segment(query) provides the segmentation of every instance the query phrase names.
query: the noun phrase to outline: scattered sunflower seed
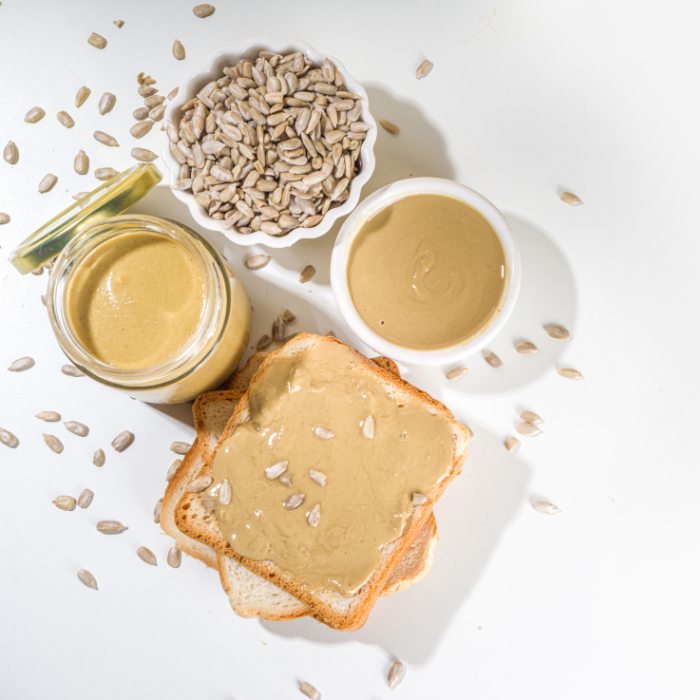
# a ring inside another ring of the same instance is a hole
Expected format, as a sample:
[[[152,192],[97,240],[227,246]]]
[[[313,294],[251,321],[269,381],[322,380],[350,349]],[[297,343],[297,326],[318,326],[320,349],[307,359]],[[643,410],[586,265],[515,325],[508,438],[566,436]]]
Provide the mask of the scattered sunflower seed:
[[[76,499],[70,496],[59,496],[51,502],[58,508],[65,511],[73,511],[77,504]]]
[[[83,424],[78,422],[73,421],[64,422],[64,425],[68,431],[78,436],[82,437],[87,436],[89,432],[89,428]]]
[[[313,265],[307,265],[302,271],[299,280],[300,283],[305,283],[312,279],[316,271]]]
[[[98,49],[103,49],[107,44],[107,40],[103,37],[97,33],[93,32],[88,39],[88,43]]]
[[[141,560],[148,564],[153,566],[157,566],[157,561],[155,556],[151,550],[143,546],[142,546],[137,549],[137,554]]]
[[[153,126],[154,122],[149,119],[143,121],[139,121],[130,128],[130,134],[135,138],[141,138],[149,132]]]
[[[520,441],[514,437],[510,437],[505,444],[506,448],[509,453],[513,454],[518,451],[520,445]]]
[[[285,472],[288,466],[289,462],[287,461],[280,461],[265,469],[265,473],[266,477],[271,480],[277,479],[281,475]]]
[[[185,51],[184,47],[180,41],[176,40],[173,45],[172,50],[173,56],[178,60],[183,60],[185,57]]]
[[[426,59],[420,63],[417,69],[416,74],[416,80],[419,80],[425,77],[430,73],[434,66],[432,62]]]
[[[209,4],[201,4],[193,8],[194,15],[200,18],[205,18],[210,16],[215,13],[215,8]]]
[[[164,499],[160,498],[157,502],[155,507],[154,510],[154,521],[156,524],[160,523],[160,519],[162,507],[162,504]]]
[[[482,354],[487,363],[494,369],[500,369],[503,367],[503,363],[497,355],[490,351],[486,350],[482,350]]]
[[[141,107],[134,110],[133,115],[134,118],[139,121],[145,120],[148,116],[149,110],[147,107]]]
[[[41,181],[38,188],[39,193],[46,193],[50,191],[54,187],[57,182],[58,178],[53,174],[47,174]]]
[[[316,527],[320,521],[321,509],[320,503],[317,503],[307,514],[307,521],[308,525],[312,527]]]
[[[292,510],[298,507],[304,502],[305,498],[305,494],[301,493],[295,493],[284,501],[283,506],[285,509]]]
[[[83,377],[84,375],[79,369],[72,365],[63,365],[61,368],[62,373],[68,376],[75,377]]]
[[[101,115],[105,115],[111,111],[115,105],[116,99],[115,95],[109,92],[105,92],[102,96],[99,102],[98,106],[98,110]]]
[[[398,135],[400,130],[396,125],[389,121],[385,120],[380,120],[379,122],[383,129],[393,136]]]
[[[309,475],[312,480],[321,486],[325,486],[327,480],[327,476],[325,473],[315,470],[309,470]]]
[[[553,325],[549,325],[544,327],[544,329],[550,337],[554,339],[564,341],[568,341],[571,339],[571,335],[569,331],[559,326]]]
[[[280,478],[279,476],[279,482],[288,487],[291,487],[291,480],[287,474],[283,474]]]
[[[300,692],[312,700],[319,700],[321,696],[319,692],[315,687],[308,683],[304,681],[298,681],[298,684]]]
[[[57,114],[57,119],[64,127],[68,128],[72,128],[75,124],[74,120],[70,116],[67,112],[63,111],[59,111]]]
[[[218,495],[218,499],[220,504],[225,506],[230,504],[232,496],[232,489],[229,480],[225,478],[221,485]]]
[[[422,505],[426,503],[428,499],[424,494],[414,493],[412,496],[412,501],[413,505],[418,506]]]
[[[60,421],[61,417],[59,413],[52,411],[45,411],[35,415],[35,417],[47,422],[55,422]]]
[[[28,111],[23,120],[28,123],[35,123],[42,119],[45,115],[45,111],[39,107],[34,107]]]
[[[179,87],[175,87],[169,94],[168,92],[167,99],[168,101],[172,101],[178,94],[179,90]]]
[[[547,514],[555,514],[561,512],[561,509],[554,505],[550,503],[542,501],[534,501],[532,504],[532,508],[536,511],[540,513]]]
[[[97,179],[101,181],[105,181],[109,180],[118,175],[119,175],[119,171],[108,167],[99,168],[94,171],[94,175]]]
[[[89,158],[83,150],[80,150],[74,160],[74,169],[77,174],[82,175],[87,174],[89,167]]]
[[[113,21],[113,24],[119,28],[121,28],[124,26],[125,22],[122,20],[115,20],[117,21]]]
[[[191,444],[183,442],[176,441],[171,444],[170,449],[174,453],[182,455],[186,455],[190,448],[191,448]]]
[[[375,425],[374,419],[372,415],[369,415],[363,423],[361,432],[363,437],[368,439],[372,439],[374,437]]]
[[[5,213],[0,213],[0,225],[4,225],[10,222],[10,220],[11,220],[9,215]]]
[[[124,451],[133,443],[135,438],[134,434],[128,431],[123,431],[113,440],[111,444],[115,451],[120,452]]]
[[[8,368],[9,371],[16,372],[24,371],[34,366],[36,362],[30,357],[24,357],[14,361]]]
[[[80,200],[92,193],[88,192],[81,192],[71,196],[75,200]],[[81,208],[85,206],[85,204],[80,204]]]
[[[275,342],[280,342],[284,339],[286,331],[286,325],[281,314],[273,321],[272,332],[272,337]]]
[[[456,367],[446,373],[446,378],[451,381],[456,380],[460,378],[466,373],[468,368],[464,367]]]
[[[330,430],[322,426],[316,426],[313,430],[314,434],[318,437],[324,439],[329,439],[335,437],[335,434]]]
[[[521,419],[529,423],[536,424],[543,423],[544,421],[539,415],[531,411],[527,410],[524,410],[519,414]]]
[[[289,324],[295,321],[297,317],[291,311],[287,310],[285,310],[282,317],[285,323],[285,324]]]
[[[98,591],[98,588],[96,580],[92,573],[84,569],[80,569],[77,573],[78,578],[85,586]]]
[[[520,342],[516,347],[516,351],[521,354],[534,354],[539,352],[539,348],[531,342]]]
[[[181,554],[181,550],[174,544],[169,551],[167,557],[167,562],[170,567],[175,568],[180,568],[182,558]]]
[[[79,89],[76,95],[75,102],[75,107],[77,108],[81,107],[83,103],[87,100],[91,92],[90,89],[84,86]]]
[[[272,337],[268,334],[264,334],[260,339],[256,345],[256,351],[260,351],[268,347],[273,341]]]
[[[392,665],[389,670],[387,677],[388,684],[390,689],[395,688],[402,680],[405,673],[405,668],[404,664],[399,661],[395,661]]]
[[[15,435],[8,431],[0,427],[0,442],[10,448],[15,448],[19,443],[19,442]]]
[[[119,534],[129,529],[118,521],[101,521],[97,523],[97,529],[100,533],[107,534]]]
[[[177,470],[182,464],[182,460],[176,459],[170,466],[166,475],[166,481],[169,482],[175,474]]]
[[[523,422],[516,425],[516,431],[522,435],[528,437],[532,437],[537,436],[543,432],[538,426],[528,422]]]
[[[154,122],[158,122],[163,118],[166,107],[167,106],[162,104],[152,108],[149,112],[148,117]]]
[[[131,156],[136,160],[143,162],[151,162],[157,159],[158,155],[147,149],[139,148],[137,147],[132,149]]]
[[[111,147],[118,147],[119,145],[115,138],[103,132],[99,131],[95,131],[93,135],[96,140],[104,145]]]
[[[205,476],[199,477],[190,482],[186,490],[191,493],[199,493],[203,491],[211,485],[212,481],[212,476]]]
[[[102,449],[98,449],[94,454],[93,459],[93,464],[98,467],[102,467],[105,463],[105,459],[106,459],[104,451]]]
[[[51,435],[43,434],[44,439],[48,447],[54,452],[60,454],[63,450],[63,445],[59,439]]]
[[[245,265],[248,269],[255,270],[261,269],[264,267],[270,262],[271,258],[269,255],[262,254],[258,254],[248,257],[245,261]]]
[[[155,94],[158,92],[158,88],[153,87],[151,83],[149,82],[150,78],[145,78],[143,82],[138,89],[138,93],[140,96],[145,98]]]
[[[578,371],[574,369],[570,368],[562,368],[558,370],[558,374],[563,377],[568,379],[575,380],[580,380],[584,378],[582,374]]]
[[[89,489],[84,489],[81,493],[78,499],[78,505],[83,509],[87,509],[91,503],[94,497],[94,493]]]
[[[582,204],[582,200],[576,195],[572,193],[568,192],[562,192],[561,197],[561,201],[569,205],[573,206],[577,206]]]
[[[5,161],[12,165],[16,164],[18,162],[19,154],[17,147],[15,143],[11,141],[9,141],[4,150],[4,157]]]
[[[215,510],[218,506],[217,498],[211,497],[207,497],[201,496],[200,498],[202,505],[206,510],[211,511]]]

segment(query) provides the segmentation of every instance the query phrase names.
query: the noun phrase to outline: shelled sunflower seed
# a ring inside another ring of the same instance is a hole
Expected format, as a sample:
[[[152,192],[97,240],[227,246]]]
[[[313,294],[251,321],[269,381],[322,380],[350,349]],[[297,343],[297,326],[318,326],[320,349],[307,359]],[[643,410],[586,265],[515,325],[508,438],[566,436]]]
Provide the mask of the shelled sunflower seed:
[[[86,174],[89,168],[89,158],[83,150],[80,150],[74,160],[74,169],[77,174],[82,175]]]
[[[44,411],[35,415],[35,417],[46,422],[55,422],[60,421],[61,417],[59,413],[52,411]]]
[[[505,443],[506,448],[509,453],[514,454],[520,448],[520,443],[518,439],[514,437],[510,437]]]
[[[398,135],[400,131],[398,126],[387,120],[380,120],[380,124],[385,131],[392,135]]]
[[[58,178],[53,174],[48,174],[40,181],[38,189],[39,193],[46,193],[50,191],[54,187],[57,182]]]
[[[321,696],[318,690],[313,686],[307,682],[303,681],[298,681],[298,686],[301,693],[312,700],[319,700]]]
[[[451,381],[454,381],[462,377],[467,371],[467,367],[456,367],[446,373],[446,378]]]
[[[98,588],[96,580],[92,573],[84,569],[80,569],[77,573],[78,578],[85,586],[98,591]]]
[[[75,103],[76,108],[81,107],[83,103],[87,100],[91,92],[91,90],[85,86],[82,86],[76,94]]]
[[[97,33],[93,32],[88,39],[88,43],[95,47],[95,48],[102,49],[107,45],[107,40],[103,37]]]
[[[0,213],[0,225],[4,225],[9,223],[11,219],[9,215],[5,213]]]
[[[59,111],[57,114],[57,119],[64,127],[68,128],[72,128],[75,124],[74,120],[70,116],[67,112],[63,111]]]
[[[417,69],[415,76],[416,80],[420,80],[425,77],[430,73],[434,66],[432,62],[425,58],[420,64]]]
[[[94,497],[94,493],[89,489],[84,489],[81,493],[78,499],[78,504],[81,509],[87,509],[91,503]]]
[[[166,122],[165,129],[170,141],[170,152],[177,162],[191,168],[191,187],[187,189],[211,217],[225,220],[224,228],[243,234],[259,231],[275,236],[284,236],[293,228],[316,226],[329,210],[348,200],[351,182],[361,169],[361,146],[371,126],[360,121],[362,105],[360,96],[346,90],[342,76],[328,58],[321,66],[315,66],[298,51],[286,56],[262,50],[255,61],[244,58],[234,66],[224,68],[224,77],[211,82],[181,108],[184,114],[178,126]]]
[[[130,128],[130,133],[133,137],[137,138],[141,138],[145,135],[150,131],[152,127],[154,122],[149,119],[143,121],[139,121]]]
[[[185,51],[184,47],[180,41],[176,40],[173,45],[172,51],[174,57],[178,60],[183,60],[185,57]]]
[[[42,119],[45,115],[45,111],[40,107],[36,106],[29,110],[25,116],[24,121],[28,123],[35,123]]]
[[[182,455],[186,455],[190,448],[191,448],[191,444],[179,441],[176,441],[171,444],[170,449],[174,453]]]
[[[268,334],[264,334],[259,340],[256,346],[256,350],[259,351],[263,350],[269,346],[273,341],[272,337]]]
[[[193,7],[193,14],[199,18],[205,18],[210,16],[215,13],[215,9],[213,5],[207,4],[204,4]]]
[[[99,532],[103,534],[119,534],[127,530],[129,526],[125,526],[118,521],[99,521],[96,527]]]
[[[68,431],[78,436],[83,437],[87,436],[89,432],[89,428],[85,425],[81,423],[74,421],[68,421],[63,423]]]
[[[58,508],[65,511],[74,511],[77,504],[76,499],[70,496],[63,495],[55,498],[52,502]]]
[[[94,454],[93,459],[93,464],[98,467],[102,467],[105,463],[105,459],[106,459],[104,451],[102,449],[98,449]]]
[[[6,446],[11,448],[15,448],[19,443],[19,441],[15,435],[8,431],[0,427],[0,442]]]
[[[4,150],[4,160],[12,165],[17,164],[19,156],[19,152],[15,143],[9,140]]]
[[[98,180],[103,181],[109,180],[119,174],[119,171],[108,167],[103,168],[99,168],[94,171],[94,175]]]
[[[137,549],[137,554],[141,560],[148,564],[153,566],[157,566],[157,561],[155,556],[151,550],[142,546]]]
[[[492,368],[496,369],[500,369],[503,367],[503,363],[497,355],[490,351],[486,350],[482,350],[482,354],[485,360]]]
[[[169,551],[167,557],[167,562],[170,567],[175,568],[179,568],[182,558],[181,554],[181,550],[174,544]]]
[[[302,271],[300,275],[299,282],[303,284],[311,280],[316,272],[315,268],[311,265],[307,265]]]
[[[576,195],[572,193],[568,192],[562,192],[560,196],[561,201],[569,205],[574,206],[578,206],[583,203],[581,199]]]
[[[147,149],[139,148],[137,147],[132,149],[131,154],[132,158],[142,162],[151,162],[157,159],[158,155]]]
[[[113,21],[113,24],[118,27],[116,28],[121,28],[124,26],[125,22],[122,20],[115,20],[117,21]]]
[[[174,100],[174,98],[178,95],[179,91],[179,87],[175,87],[167,96],[167,100],[170,101]]]
[[[14,372],[20,372],[29,369],[35,365],[35,361],[30,357],[23,357],[12,362],[12,363],[8,368],[9,371]]]
[[[399,661],[395,661],[390,668],[387,676],[387,680],[389,688],[392,689],[396,687],[402,680],[405,673],[405,667],[403,663]]]
[[[75,377],[83,377],[84,375],[79,369],[72,365],[63,365],[61,368],[62,373],[68,376]],[[90,193],[79,193],[82,195],[88,194]]]
[[[119,147],[119,145],[115,138],[103,132],[99,131],[95,131],[93,135],[96,140],[104,145],[111,147]]]
[[[112,110],[114,106],[116,101],[116,97],[112,93],[106,92],[102,95],[98,105],[98,110],[101,115],[104,115],[108,113]]]
[[[51,435],[43,434],[44,439],[48,447],[54,452],[59,454],[63,451],[64,447],[61,441],[56,437]]]
[[[133,442],[135,438],[134,434],[129,431],[122,431],[112,442],[112,447],[118,452],[122,452],[128,448]]]
[[[516,347],[516,351],[520,354],[535,354],[539,352],[539,348],[531,342],[528,341],[519,343]]]

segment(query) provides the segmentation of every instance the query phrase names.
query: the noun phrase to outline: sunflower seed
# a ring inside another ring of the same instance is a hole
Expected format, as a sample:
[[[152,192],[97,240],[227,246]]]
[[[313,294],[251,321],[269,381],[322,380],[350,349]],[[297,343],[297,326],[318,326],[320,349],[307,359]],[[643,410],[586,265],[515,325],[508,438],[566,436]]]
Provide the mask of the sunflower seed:
[[[88,39],[88,43],[95,47],[99,49],[103,49],[107,44],[107,40],[103,37],[93,32]]]
[[[55,422],[60,421],[61,417],[59,413],[51,411],[45,411],[38,414],[34,415],[41,420],[48,422]]]
[[[319,692],[315,687],[308,683],[304,681],[298,681],[298,684],[300,692],[312,700],[319,700],[321,696]]]
[[[134,434],[128,431],[123,431],[113,440],[111,444],[115,451],[120,452],[124,451],[133,443],[135,438]]]
[[[136,147],[131,150],[131,156],[135,159],[142,162],[151,162],[158,158],[158,156],[150,150]]]
[[[542,501],[534,501],[532,504],[532,508],[536,511],[540,513],[547,514],[555,514],[561,512],[561,509],[554,505],[550,503]]]
[[[561,197],[561,201],[569,205],[573,206],[577,206],[582,204],[582,200],[576,195],[572,193],[568,192],[562,192]]]
[[[118,521],[101,521],[97,523],[97,529],[100,533],[107,534],[119,534],[129,529]]]
[[[8,368],[9,371],[16,372],[24,371],[34,366],[35,362],[31,357],[24,357],[14,361]]]
[[[193,11],[194,15],[200,18],[205,18],[210,16],[215,13],[215,8],[211,5],[207,4],[204,4],[193,7]]]
[[[74,160],[74,169],[76,173],[82,175],[86,174],[89,168],[89,158],[83,150],[80,150]]]
[[[273,324],[272,329],[272,334],[273,340],[277,342],[281,342],[284,338],[286,330],[286,325],[283,320],[282,315],[279,315]]]
[[[313,265],[307,265],[302,271],[300,275],[299,282],[301,283],[305,283],[312,279],[316,271]]]
[[[261,269],[267,265],[270,262],[271,258],[269,255],[262,254],[258,254],[249,257],[245,259],[245,264],[248,269],[255,270]]]
[[[373,416],[369,415],[363,423],[361,432],[363,437],[371,440],[374,436],[375,428],[375,424]]]
[[[102,96],[99,102],[98,106],[98,110],[101,115],[104,115],[110,112],[113,108],[116,102],[116,98],[113,94],[109,92],[105,92]]]
[[[229,480],[225,478],[221,485],[218,495],[218,499],[220,504],[225,506],[230,504],[232,496],[232,489]]]
[[[18,162],[19,154],[17,147],[15,143],[11,141],[9,141],[4,150],[4,157],[5,161],[12,165],[16,164]]]
[[[138,89],[138,93],[140,96],[145,98],[155,94],[158,92],[158,88],[153,87],[151,83],[147,82],[148,79],[144,79],[144,81]]]
[[[543,423],[544,421],[539,415],[531,411],[527,410],[524,410],[519,414],[521,419],[529,423],[536,424]]]
[[[148,564],[152,566],[157,566],[157,561],[155,556],[151,550],[143,546],[142,546],[137,549],[137,554],[141,560]]]
[[[0,442],[10,448],[15,448],[19,443],[19,442],[15,435],[8,431],[0,427]]]
[[[285,509],[290,510],[296,509],[298,507],[304,502],[305,498],[305,494],[301,493],[295,493],[284,501],[283,506]]]
[[[563,377],[568,379],[575,380],[579,380],[584,378],[582,374],[578,371],[574,369],[570,368],[562,368],[558,370],[558,374]]]
[[[11,220],[9,215],[5,213],[0,213],[0,225],[4,225],[10,222],[10,220]]]
[[[513,454],[518,451],[519,447],[520,447],[520,443],[518,439],[514,437],[510,437],[505,444],[506,448],[509,453]]]
[[[166,481],[169,482],[175,474],[178,469],[182,464],[182,460],[176,459],[170,466],[166,475]]]
[[[203,476],[197,478],[190,482],[186,490],[191,493],[199,493],[207,488],[211,485],[212,481],[212,476]]]
[[[279,482],[283,484],[284,486],[291,487],[291,480],[288,474],[284,474],[280,477],[279,478]]]
[[[307,521],[308,525],[312,527],[316,527],[320,521],[321,509],[320,503],[317,503],[307,514]]]
[[[83,509],[87,509],[91,503],[94,497],[94,493],[88,489],[84,489],[81,493],[78,499],[78,505]]]
[[[145,120],[148,116],[149,112],[149,109],[145,107],[141,107],[134,110],[133,115],[134,118],[139,121]]]
[[[521,354],[534,354],[540,351],[537,346],[530,342],[522,342],[517,345],[516,351]]]
[[[43,434],[44,439],[48,447],[54,452],[60,454],[63,450],[63,445],[59,439],[51,435]]]
[[[64,365],[60,368],[63,374],[73,377],[83,377],[84,375],[79,369],[72,365]]]
[[[568,341],[571,339],[571,335],[569,331],[559,326],[553,325],[549,325],[544,327],[544,329],[550,337],[554,339],[564,341]]]
[[[418,506],[425,504],[429,500],[426,495],[415,492],[412,496],[412,501],[413,505]]]
[[[90,89],[84,86],[79,89],[76,95],[75,100],[75,107],[77,108],[81,107],[83,103],[87,100],[91,92]]]
[[[117,20],[112,22],[118,28],[122,28],[124,25],[125,24],[123,20]]]
[[[145,135],[150,131],[152,127],[154,122],[150,120],[145,120],[135,123],[130,129],[130,133],[133,137],[137,138],[141,138]]]
[[[325,473],[315,470],[309,470],[309,475],[312,480],[321,486],[325,486],[327,480],[327,476]]]
[[[162,95],[153,95],[148,97],[144,101],[144,106],[150,110],[158,106],[162,105],[165,101],[166,97]]]
[[[176,40],[173,45],[172,52],[174,57],[178,60],[183,60],[185,57],[185,51],[184,47],[180,41]]]
[[[295,314],[288,310],[285,310],[282,317],[286,325],[294,322],[297,318]]]
[[[28,123],[35,123],[42,119],[45,115],[45,111],[39,107],[34,107],[28,111],[23,120]]]
[[[389,121],[385,120],[380,120],[379,122],[383,129],[389,133],[394,136],[399,134],[399,129],[396,125]]]
[[[168,101],[172,101],[177,96],[179,91],[179,87],[175,87],[169,94],[168,92],[167,99]]]
[[[537,436],[543,432],[538,426],[528,422],[523,422],[516,425],[516,431],[522,435],[528,437],[532,437]]]
[[[73,511],[75,508],[77,503],[74,497],[62,495],[64,496],[59,496],[51,502],[58,508],[65,511]]]
[[[487,363],[494,369],[500,369],[503,367],[503,363],[497,355],[490,351],[486,350],[482,350],[482,354]]]
[[[92,573],[84,569],[80,569],[77,573],[78,578],[85,586],[98,591],[98,588],[96,580]]]
[[[44,267],[43,266],[38,268],[37,269],[32,271],[31,274],[37,276],[42,275],[44,271]]]
[[[170,549],[167,556],[167,562],[170,567],[174,568],[178,568],[181,564],[182,557],[181,550],[174,544]]]
[[[96,140],[104,145],[111,147],[118,147],[119,145],[115,138],[103,132],[99,131],[95,131],[93,135]]]
[[[64,425],[68,431],[78,436],[82,437],[87,436],[89,432],[89,428],[83,424],[78,422],[73,421],[64,422]]]
[[[47,174],[41,181],[38,188],[39,193],[45,193],[50,191],[54,187],[56,183],[58,178],[53,174]]]
[[[182,455],[186,455],[191,448],[191,444],[183,442],[176,441],[171,444],[170,449],[174,453]]]
[[[426,59],[420,63],[416,72],[416,80],[419,80],[425,77],[430,73],[434,66],[432,62]]]
[[[105,181],[109,180],[118,175],[119,175],[119,171],[112,168],[107,167],[105,168],[99,168],[94,171],[94,175],[97,179],[101,181]]]
[[[268,347],[273,341],[272,337],[268,334],[264,334],[259,340],[256,346],[256,351],[260,351]]]
[[[155,507],[154,510],[154,521],[156,524],[160,523],[160,519],[162,507],[162,504],[164,499],[160,498],[157,502]]]
[[[395,688],[403,679],[405,672],[405,668],[404,664],[399,661],[395,661],[392,665],[389,670],[387,677],[388,685],[390,689]]]
[[[288,466],[289,462],[287,461],[280,461],[265,469],[265,473],[266,477],[271,480],[277,479],[279,476],[285,472]]]
[[[151,109],[148,115],[149,119],[153,120],[155,122],[160,121],[163,117],[165,112],[166,106],[164,105],[160,105]]]
[[[314,434],[318,437],[324,439],[329,439],[335,437],[335,434],[330,430],[322,426],[317,426],[313,428]]]
[[[98,449],[94,454],[93,459],[93,464],[98,467],[102,467],[105,463],[105,459],[106,459],[104,451],[102,449]]]
[[[451,381],[456,380],[460,378],[466,373],[468,368],[464,367],[456,367],[446,373],[446,378]]]

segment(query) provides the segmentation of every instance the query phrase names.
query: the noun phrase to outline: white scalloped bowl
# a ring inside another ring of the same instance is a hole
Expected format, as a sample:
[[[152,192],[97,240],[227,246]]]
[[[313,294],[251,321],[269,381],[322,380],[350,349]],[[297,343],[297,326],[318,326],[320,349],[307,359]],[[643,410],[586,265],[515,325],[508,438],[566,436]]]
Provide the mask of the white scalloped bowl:
[[[321,222],[314,227],[294,229],[284,236],[276,237],[260,231],[249,234],[240,234],[223,229],[224,221],[211,219],[195,201],[192,194],[171,189],[176,198],[188,206],[195,221],[203,228],[214,231],[219,231],[234,243],[246,246],[260,244],[273,248],[285,248],[302,239],[315,239],[327,233],[338,219],[350,213],[358,203],[362,187],[367,183],[375,168],[374,146],[377,136],[376,123],[369,110],[368,97],[362,85],[351,76],[340,61],[332,56],[320,53],[304,42],[293,39],[278,40],[260,36],[250,38],[234,47],[219,48],[211,54],[204,67],[189,72],[182,81],[178,95],[167,107],[164,118],[178,126],[181,116],[180,107],[191,99],[208,83],[224,76],[223,67],[233,65],[242,58],[256,58],[259,51],[264,50],[285,54],[300,51],[319,67],[326,57],[330,59],[343,76],[346,89],[361,96],[363,105],[362,120],[373,127],[362,142],[361,149],[362,171],[351,181],[348,199],[340,206],[330,209]],[[170,153],[167,137],[161,152],[170,173],[170,186],[179,179],[180,166]]]

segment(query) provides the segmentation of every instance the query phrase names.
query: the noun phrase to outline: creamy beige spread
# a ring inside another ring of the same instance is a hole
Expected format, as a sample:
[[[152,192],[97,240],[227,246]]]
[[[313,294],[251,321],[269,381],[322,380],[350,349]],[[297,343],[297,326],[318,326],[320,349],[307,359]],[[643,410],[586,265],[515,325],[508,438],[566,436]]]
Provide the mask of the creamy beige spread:
[[[192,338],[201,318],[205,302],[205,284],[204,271],[185,246],[163,235],[144,231],[127,233],[110,238],[90,251],[73,272],[67,292],[66,309],[70,324],[79,341],[89,353],[102,362],[118,368],[133,369],[149,367],[170,358]]]
[[[225,479],[231,484],[231,503],[217,506],[215,513],[223,535],[237,553],[255,560],[270,560],[309,590],[331,590],[345,596],[353,595],[379,566],[383,546],[399,537],[413,509],[413,494],[426,494],[449,470],[453,461],[453,442],[449,422],[443,414],[432,415],[419,399],[392,398],[377,378],[358,368],[358,356],[344,345],[324,342],[270,364],[251,387],[249,398],[250,420],[239,425],[218,451],[213,463],[213,485],[204,495],[218,494]]]
[[[482,214],[462,201],[442,195],[422,194],[406,197],[390,204],[364,223],[352,242],[348,257],[347,278],[351,298],[361,318],[379,336],[396,345],[417,350],[433,350],[465,343],[480,334],[496,316],[503,304],[507,270],[503,247],[494,229]]]

